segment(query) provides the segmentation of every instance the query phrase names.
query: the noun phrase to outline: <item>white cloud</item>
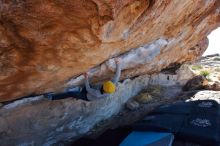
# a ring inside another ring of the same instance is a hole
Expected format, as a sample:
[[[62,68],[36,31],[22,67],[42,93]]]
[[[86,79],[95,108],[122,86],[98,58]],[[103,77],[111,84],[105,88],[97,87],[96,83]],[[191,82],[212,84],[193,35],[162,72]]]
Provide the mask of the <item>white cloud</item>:
[[[208,36],[209,40],[209,46],[203,55],[204,56],[208,55],[213,54],[219,53],[220,55],[220,26],[219,28],[215,30]]]

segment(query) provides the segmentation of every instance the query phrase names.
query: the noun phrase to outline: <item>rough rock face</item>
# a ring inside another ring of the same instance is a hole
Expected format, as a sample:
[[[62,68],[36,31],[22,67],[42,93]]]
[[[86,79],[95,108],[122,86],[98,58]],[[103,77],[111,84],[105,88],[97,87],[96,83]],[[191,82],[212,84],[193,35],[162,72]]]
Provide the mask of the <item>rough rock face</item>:
[[[172,63],[181,63],[189,60],[193,60],[203,53],[206,47],[198,47],[208,34],[219,25],[220,19],[220,0],[186,0],[182,1],[176,0],[162,0],[158,1],[150,0],[83,0],[70,0],[62,1],[58,0],[54,1],[46,0],[42,1],[38,0],[24,1],[25,0],[7,1],[0,0],[0,5],[0,101],[6,101],[18,98],[25,95],[36,93],[36,94],[51,91],[56,91],[62,89],[67,81],[96,66],[113,57],[139,47],[152,44],[157,44],[160,39],[163,43],[158,47],[145,52],[144,56],[148,57],[145,61],[124,67],[123,78],[148,73],[158,72]],[[99,74],[99,80],[110,77],[112,72],[110,68],[106,68],[104,73],[110,73],[107,75]]]
[[[5,145],[9,146],[14,145],[40,145],[47,146],[52,144],[57,145],[60,143],[71,141],[76,139],[86,134],[91,131],[104,120],[110,119],[125,110],[125,103],[131,99],[144,89],[156,85],[162,88],[155,88],[149,92],[152,96],[152,99],[157,99],[159,98],[163,101],[173,100],[181,92],[181,88],[180,84],[184,84],[186,82],[180,78],[179,78],[183,72],[179,71],[176,75],[165,74],[143,75],[132,79],[128,79],[119,84],[118,89],[116,93],[106,98],[90,102],[68,98],[63,100],[51,101],[46,99],[41,96],[27,98],[18,100],[0,107],[0,135],[1,145]],[[141,116],[148,111],[150,106],[145,104],[141,104],[146,108],[140,108],[141,111],[132,112],[128,112],[128,115],[121,118],[114,122],[114,126],[123,125],[130,122],[131,123],[138,120]],[[101,125],[99,129],[104,129],[108,127]],[[160,105],[160,101],[155,101],[155,105]],[[192,78],[190,75],[188,79]],[[181,71],[184,68],[180,68]]]

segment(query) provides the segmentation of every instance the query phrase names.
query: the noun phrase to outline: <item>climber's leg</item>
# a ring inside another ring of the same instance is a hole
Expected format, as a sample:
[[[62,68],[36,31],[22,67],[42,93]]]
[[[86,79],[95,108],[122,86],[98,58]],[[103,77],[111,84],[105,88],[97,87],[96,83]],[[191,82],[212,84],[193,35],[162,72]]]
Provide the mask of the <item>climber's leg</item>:
[[[63,93],[49,93],[45,94],[46,97],[51,100],[55,100],[64,99],[70,97],[71,97],[78,94],[77,92],[65,92]]]
[[[45,98],[46,97],[51,100],[55,100],[64,99],[70,97],[72,97],[78,99],[87,100],[86,93],[87,95],[86,89],[84,88],[78,87],[74,87],[76,88],[67,89],[65,92],[61,93],[49,93],[45,94]]]
[[[87,91],[85,87],[83,87],[81,91],[82,92],[77,92],[79,93],[71,97],[78,99],[84,100],[88,101],[87,96]]]

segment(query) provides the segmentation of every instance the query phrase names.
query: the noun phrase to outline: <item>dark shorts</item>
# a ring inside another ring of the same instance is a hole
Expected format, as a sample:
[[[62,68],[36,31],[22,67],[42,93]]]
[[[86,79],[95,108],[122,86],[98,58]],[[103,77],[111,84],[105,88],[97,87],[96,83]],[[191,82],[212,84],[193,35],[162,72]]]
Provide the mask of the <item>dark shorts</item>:
[[[85,87],[80,91],[68,91],[61,93],[49,93],[45,94],[46,97],[51,100],[55,100],[64,99],[70,97],[77,98],[75,99],[80,99],[88,101],[87,96],[87,92]]]

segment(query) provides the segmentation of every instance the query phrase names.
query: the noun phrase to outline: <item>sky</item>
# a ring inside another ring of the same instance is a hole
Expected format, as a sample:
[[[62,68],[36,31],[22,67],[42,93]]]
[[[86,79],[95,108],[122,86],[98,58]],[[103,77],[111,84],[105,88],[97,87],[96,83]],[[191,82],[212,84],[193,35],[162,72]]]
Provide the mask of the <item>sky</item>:
[[[207,49],[203,55],[203,56],[219,53],[220,55],[220,26],[219,28],[213,31],[212,32],[208,37],[209,39],[209,45]]]

